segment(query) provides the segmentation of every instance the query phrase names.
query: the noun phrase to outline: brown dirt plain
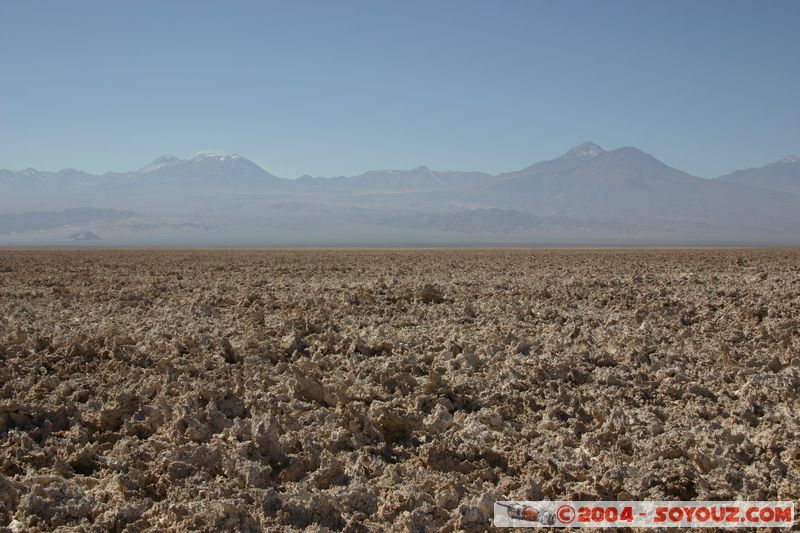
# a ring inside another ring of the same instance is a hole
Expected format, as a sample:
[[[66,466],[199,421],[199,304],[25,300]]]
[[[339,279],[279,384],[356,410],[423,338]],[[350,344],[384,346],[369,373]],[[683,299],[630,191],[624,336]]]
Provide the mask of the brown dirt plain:
[[[489,529],[494,499],[800,499],[800,250],[510,250],[0,251],[0,530],[23,531],[449,531]]]

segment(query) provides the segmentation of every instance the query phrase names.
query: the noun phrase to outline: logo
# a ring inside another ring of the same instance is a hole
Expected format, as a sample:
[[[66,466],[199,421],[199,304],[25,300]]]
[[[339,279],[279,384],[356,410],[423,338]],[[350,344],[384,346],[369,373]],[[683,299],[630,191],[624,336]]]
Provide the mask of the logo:
[[[645,528],[668,527],[691,528],[695,527],[732,528],[776,527],[791,528],[795,523],[794,502],[790,501],[497,501],[494,506],[494,527],[544,527]]]
[[[572,506],[568,505],[561,505],[558,509],[556,514],[560,522],[564,524],[569,524],[573,522],[575,518],[575,510]]]

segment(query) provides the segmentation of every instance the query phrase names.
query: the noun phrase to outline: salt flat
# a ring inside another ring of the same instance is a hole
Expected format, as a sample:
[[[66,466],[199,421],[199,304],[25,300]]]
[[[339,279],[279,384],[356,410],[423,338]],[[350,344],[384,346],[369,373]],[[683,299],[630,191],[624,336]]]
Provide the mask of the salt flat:
[[[326,250],[0,251],[0,527],[11,522],[26,531],[48,531],[64,525],[89,530],[324,530],[483,530],[489,526],[494,499],[800,499],[800,399],[800,251],[792,249],[574,250]]]

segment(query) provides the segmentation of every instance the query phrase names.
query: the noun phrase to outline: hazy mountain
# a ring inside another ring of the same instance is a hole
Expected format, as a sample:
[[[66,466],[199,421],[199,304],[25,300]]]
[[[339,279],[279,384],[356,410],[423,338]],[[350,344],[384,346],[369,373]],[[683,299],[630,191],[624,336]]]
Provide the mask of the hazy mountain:
[[[101,191],[120,189],[140,192],[144,191],[169,189],[190,193],[227,191],[234,192],[250,192],[254,190],[269,190],[279,188],[290,181],[272,175],[253,162],[237,154],[225,155],[210,153],[203,153],[189,159],[181,159],[171,156],[162,156],[136,171],[121,174],[105,175],[106,179],[95,187]]]
[[[44,172],[28,169],[17,172],[0,170],[0,213],[19,213],[0,216],[0,231],[15,242],[62,242],[77,232],[90,231],[102,236],[105,243],[156,244],[295,244],[472,243],[476,244],[553,242],[635,244],[682,243],[800,243],[800,196],[786,194],[796,160],[785,160],[758,170],[761,182],[774,174],[782,189],[756,188],[742,178],[701,179],[669,166],[637,148],[627,147],[607,151],[588,141],[553,159],[495,176],[477,172],[437,171],[422,167],[409,170],[371,171],[352,177],[280,179],[239,155],[201,154],[187,160],[165,155],[135,171],[94,175],[75,170]],[[75,210],[90,205],[115,210],[101,216],[98,212]]]
[[[615,191],[620,192],[646,188],[654,184],[669,183],[679,186],[693,184],[706,181],[670,167],[648,154],[632,147],[625,147],[610,151],[605,151],[593,143],[585,143],[570,150],[559,158],[534,164],[521,170],[499,175],[495,185],[506,190],[514,190],[529,193],[553,195],[557,197],[570,196],[590,190],[594,193]]]
[[[298,185],[303,185],[307,191],[325,191],[345,193],[367,194],[386,193],[403,193],[433,191],[468,188],[481,184],[487,183],[491,176],[481,172],[435,171],[423,166],[408,170],[382,170],[370,171],[353,177],[317,178],[303,176],[297,180]]]
[[[102,239],[98,235],[91,231],[82,231],[73,234],[69,236],[69,240],[75,242],[82,242],[97,241]]]
[[[56,172],[39,171],[31,168],[16,172],[4,169],[0,171],[0,186],[4,188],[51,190],[109,190],[119,187],[128,189],[133,188],[171,187],[202,188],[212,190],[230,188],[232,191],[257,188],[269,188],[290,182],[272,175],[251,161],[237,154],[227,155],[208,153],[202,153],[190,159],[179,159],[172,156],[162,156],[136,171],[116,173],[112,172],[101,175],[94,175],[72,169],[67,169]]]
[[[170,156],[163,156],[138,170],[135,174],[139,179],[162,184],[166,183],[193,186],[201,185],[217,187],[221,186],[250,187],[255,186],[259,187],[285,183],[287,180],[279,178],[269,173],[251,161],[237,154],[225,155],[210,153],[203,153],[186,161]]]
[[[584,143],[553,160],[537,163],[518,171],[499,175],[484,197],[491,198],[495,205],[533,211],[542,216],[566,216],[579,219],[628,221],[634,228],[637,224],[662,225],[667,230],[690,231],[712,226],[720,230],[747,227],[767,231],[771,228],[785,230],[800,221],[796,202],[769,191],[756,190],[693,176],[668,166],[652,156],[630,146],[606,152],[593,143]]]
[[[209,236],[216,230],[215,226],[196,220],[171,216],[147,216],[130,210],[102,209],[88,207],[63,209],[58,211],[38,211],[0,214],[0,243],[11,244],[57,244],[66,242],[91,241],[102,239],[113,244],[127,243],[132,244],[173,244],[189,237],[196,238],[195,243],[200,244],[207,241]]]
[[[533,230],[568,229],[578,229],[585,230],[598,229],[625,232],[626,228],[620,224],[609,221],[600,224],[596,221],[575,219],[561,216],[540,216],[511,209],[489,208],[478,208],[439,212],[394,212],[389,214],[367,209],[353,212],[357,220],[369,221],[375,224],[379,224],[419,229],[434,229],[451,232],[468,232],[475,235],[500,234],[518,234]]]
[[[0,234],[47,230],[55,228],[81,226],[98,223],[118,222],[133,217],[136,213],[129,211],[122,211],[111,209],[81,208],[73,208],[59,211],[47,211],[0,214]]]
[[[171,156],[163,156],[137,170],[124,172],[113,172],[97,175],[68,169],[57,172],[47,172],[30,169],[19,171],[0,170],[0,212],[43,211],[56,211],[67,208],[77,208],[91,205],[119,209],[133,208],[149,216],[185,216],[199,210],[203,212],[230,206],[230,199],[241,195],[274,194],[291,187],[294,181],[276,177],[249,160],[237,154],[229,155],[204,153],[189,159],[181,159]]]
[[[83,186],[89,186],[94,184],[100,177],[88,173],[73,169],[66,169],[56,172],[39,171],[32,168],[28,168],[18,172],[15,172],[4,169],[0,169],[0,187],[5,188],[12,188],[33,190],[42,189],[47,189],[60,190],[66,187]]]
[[[779,161],[757,168],[750,168],[736,171],[718,178],[719,181],[763,188],[800,195],[800,156],[790,156]]]

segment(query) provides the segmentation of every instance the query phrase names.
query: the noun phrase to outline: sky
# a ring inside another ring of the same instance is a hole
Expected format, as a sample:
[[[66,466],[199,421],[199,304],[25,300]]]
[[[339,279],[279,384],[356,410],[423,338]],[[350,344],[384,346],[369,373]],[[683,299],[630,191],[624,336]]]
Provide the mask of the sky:
[[[500,173],[554,157],[589,139],[607,149],[634,145],[672,166],[706,178],[800,154],[800,1],[594,1],[311,1],[274,2],[135,1],[0,1],[0,168],[54,170],[73,168],[95,172],[133,170],[164,154],[187,158],[203,151],[241,154],[281,177],[354,175],[370,169],[427,167]]]

